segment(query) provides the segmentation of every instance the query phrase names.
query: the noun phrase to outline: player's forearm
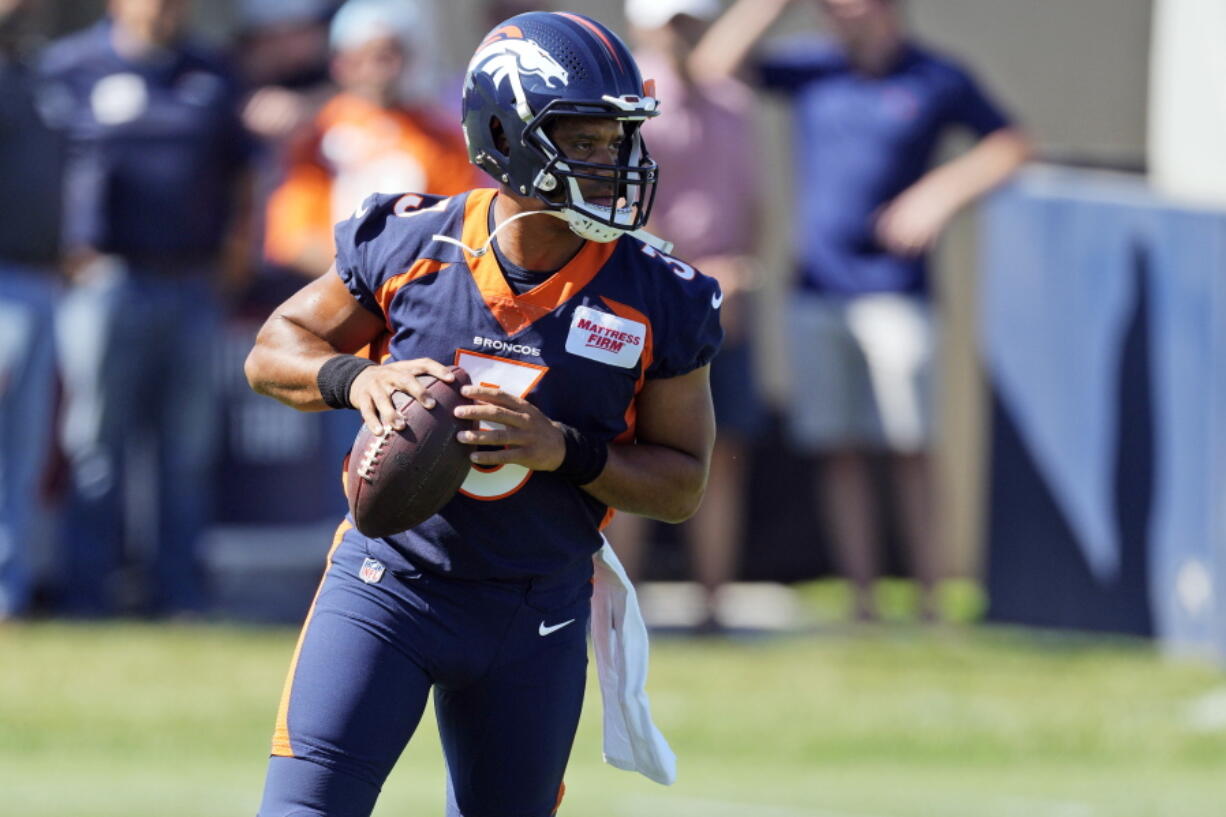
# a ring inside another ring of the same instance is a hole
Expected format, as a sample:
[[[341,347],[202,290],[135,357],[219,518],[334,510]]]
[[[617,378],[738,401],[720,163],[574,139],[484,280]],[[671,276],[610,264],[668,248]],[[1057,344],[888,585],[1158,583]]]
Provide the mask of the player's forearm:
[[[338,350],[322,339],[308,332],[281,315],[274,314],[262,328],[256,342],[244,365],[244,371],[252,390],[271,397],[293,408],[304,411],[322,411],[328,408],[321,396],[317,381],[319,369],[326,360],[338,354]]]
[[[1006,181],[1031,155],[1031,145],[1026,136],[1017,128],[1004,128],[987,136],[965,154],[931,171],[925,181],[948,191],[951,202],[950,211],[955,212]]]
[[[586,491],[599,500],[616,509],[672,523],[684,521],[697,511],[705,489],[707,478],[707,463],[698,457],[670,447],[645,443],[610,445],[607,465],[596,480],[583,486]]]
[[[697,80],[712,80],[730,77],[738,73],[754,47],[788,6],[792,0],[739,0],[711,25],[687,60],[687,67],[691,76]]]

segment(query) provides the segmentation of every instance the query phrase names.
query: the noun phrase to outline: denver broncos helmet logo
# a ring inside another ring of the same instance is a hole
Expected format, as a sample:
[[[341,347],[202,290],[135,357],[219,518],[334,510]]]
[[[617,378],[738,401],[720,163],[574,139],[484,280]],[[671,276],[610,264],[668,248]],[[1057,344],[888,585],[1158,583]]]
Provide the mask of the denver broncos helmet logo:
[[[499,87],[504,80],[510,79],[517,101],[524,99],[522,78],[534,76],[542,78],[547,88],[562,88],[568,86],[569,74],[552,56],[534,41],[516,38],[490,40],[476,52],[468,67],[468,85],[472,84],[477,73],[483,73],[490,77],[495,87]]]

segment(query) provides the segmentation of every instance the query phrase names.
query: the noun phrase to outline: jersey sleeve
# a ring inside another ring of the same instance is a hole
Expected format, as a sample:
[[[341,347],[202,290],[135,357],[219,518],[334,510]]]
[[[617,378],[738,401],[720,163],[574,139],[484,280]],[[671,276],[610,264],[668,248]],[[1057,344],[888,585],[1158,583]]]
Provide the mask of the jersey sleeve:
[[[352,217],[338,223],[334,231],[336,247],[335,267],[338,274],[356,300],[378,317],[383,318],[383,310],[375,296],[388,274],[388,264],[377,248],[371,247],[381,234],[398,196],[375,193],[366,198]]]
[[[989,97],[973,76],[966,70],[956,65],[950,65],[955,75],[954,92],[951,97],[950,119],[966,127],[980,137],[1012,124],[1009,118],[999,106]]]
[[[828,72],[831,59],[830,49],[820,42],[814,42],[810,39],[792,38],[772,47],[757,57],[752,64],[753,82],[764,89],[790,95],[796,93],[807,84],[821,77]]]
[[[661,334],[655,341],[655,357],[645,374],[649,379],[674,377],[686,374],[710,363],[720,348],[723,337],[719,314],[723,299],[723,295],[716,280],[700,274],[686,265],[681,268],[694,273],[688,280],[682,273],[663,272],[673,278],[663,295],[667,296],[661,310],[666,319],[662,321]]]

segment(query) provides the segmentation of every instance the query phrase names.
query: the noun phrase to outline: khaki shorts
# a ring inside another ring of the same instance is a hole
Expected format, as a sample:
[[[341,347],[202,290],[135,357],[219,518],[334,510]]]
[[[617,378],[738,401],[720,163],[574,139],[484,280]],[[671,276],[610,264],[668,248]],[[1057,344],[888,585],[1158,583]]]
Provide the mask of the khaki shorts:
[[[925,299],[890,293],[865,295],[848,299],[797,293],[790,306],[788,336],[790,372],[789,431],[793,443],[806,452],[814,453],[852,447],[907,453],[925,449],[932,433],[931,387],[934,350],[934,332],[930,306]]]

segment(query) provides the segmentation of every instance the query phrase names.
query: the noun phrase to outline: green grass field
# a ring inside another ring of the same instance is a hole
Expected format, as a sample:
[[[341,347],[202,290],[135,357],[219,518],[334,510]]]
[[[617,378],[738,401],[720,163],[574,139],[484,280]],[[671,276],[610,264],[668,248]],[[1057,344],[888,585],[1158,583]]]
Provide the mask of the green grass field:
[[[679,755],[680,781],[668,789],[601,763],[599,693],[592,687],[567,779],[566,817],[1219,817],[1226,814],[1226,673],[1209,665],[1161,660],[1147,643],[1031,634],[964,625],[927,629],[895,623],[867,629],[825,625],[806,635],[740,640],[655,639],[650,687],[656,719]],[[224,626],[80,625],[43,623],[0,627],[0,816],[15,817],[187,817],[255,814],[276,701],[296,634],[291,630]],[[441,815],[442,769],[432,723],[427,721],[388,782],[376,815]],[[818,610],[829,596],[822,591],[805,591],[806,603]]]

